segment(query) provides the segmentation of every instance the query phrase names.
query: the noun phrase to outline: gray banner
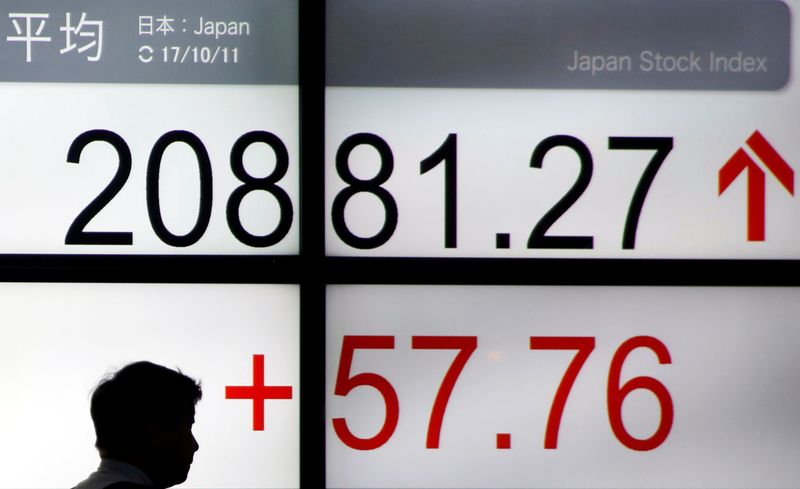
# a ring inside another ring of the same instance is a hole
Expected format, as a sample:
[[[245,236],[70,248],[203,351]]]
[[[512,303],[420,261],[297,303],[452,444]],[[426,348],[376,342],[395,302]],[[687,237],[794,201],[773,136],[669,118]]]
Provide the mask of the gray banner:
[[[298,0],[85,0],[16,0],[3,2],[0,11],[0,81],[65,82],[251,84],[297,84]]]
[[[791,12],[784,2],[773,0],[420,0],[389,1],[363,0],[330,0],[327,5],[327,85],[334,86],[508,88],[664,89],[685,90],[779,90],[789,81],[790,69]]]

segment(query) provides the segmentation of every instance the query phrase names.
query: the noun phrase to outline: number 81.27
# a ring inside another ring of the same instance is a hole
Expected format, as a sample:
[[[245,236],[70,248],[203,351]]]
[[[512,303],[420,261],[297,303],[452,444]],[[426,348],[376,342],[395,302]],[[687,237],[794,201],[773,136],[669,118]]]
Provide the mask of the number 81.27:
[[[380,136],[370,133],[357,133],[348,137],[340,144],[335,157],[336,174],[347,184],[334,198],[331,211],[332,225],[338,237],[349,246],[359,249],[376,249],[390,240],[398,224],[398,206],[392,194],[383,186],[393,174],[394,158],[390,145]],[[593,170],[593,157],[588,147],[578,138],[567,135],[556,135],[544,139],[535,147],[530,160],[530,167],[542,169],[546,154],[559,146],[575,151],[579,159],[580,169],[577,179],[568,191],[534,226],[527,241],[527,249],[591,249],[594,245],[593,236],[553,236],[547,234],[551,226],[581,197],[591,181]],[[622,240],[622,249],[634,249],[639,218],[648,192],[658,171],[673,147],[673,137],[608,137],[608,150],[651,150],[655,152],[641,176],[629,205]],[[444,248],[457,248],[457,167],[457,134],[449,134],[440,147],[420,162],[420,173],[425,174],[441,164],[444,168]],[[352,232],[345,219],[345,208],[352,197],[361,192],[373,195],[379,199],[384,211],[384,219],[380,230],[372,236],[359,236]],[[377,151],[380,163],[378,173],[370,179],[360,179],[354,175],[350,167],[350,154],[360,146],[370,147]]]

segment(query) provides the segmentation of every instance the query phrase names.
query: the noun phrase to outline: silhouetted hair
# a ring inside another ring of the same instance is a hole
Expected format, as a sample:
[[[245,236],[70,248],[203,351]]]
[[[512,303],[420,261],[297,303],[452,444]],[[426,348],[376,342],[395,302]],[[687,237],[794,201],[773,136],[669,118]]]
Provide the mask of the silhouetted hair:
[[[149,362],[142,361],[127,365],[99,383],[92,396],[90,410],[96,433],[96,447],[113,454],[140,448],[145,439],[147,426],[156,426],[166,429],[173,429],[184,417],[194,415],[195,404],[203,397],[199,382],[177,371]]]

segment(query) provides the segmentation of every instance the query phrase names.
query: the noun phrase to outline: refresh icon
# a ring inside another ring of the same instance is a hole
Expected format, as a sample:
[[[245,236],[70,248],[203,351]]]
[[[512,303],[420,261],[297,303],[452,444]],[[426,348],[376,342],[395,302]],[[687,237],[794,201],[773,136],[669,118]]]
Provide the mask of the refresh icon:
[[[144,45],[140,47],[138,56],[139,60],[143,63],[150,63],[153,59],[153,49],[149,46]]]

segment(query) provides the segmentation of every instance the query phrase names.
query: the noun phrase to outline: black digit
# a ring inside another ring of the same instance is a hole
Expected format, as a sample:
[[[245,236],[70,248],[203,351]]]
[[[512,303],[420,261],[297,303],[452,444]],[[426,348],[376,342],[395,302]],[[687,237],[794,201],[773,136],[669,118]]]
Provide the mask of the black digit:
[[[86,226],[117,194],[125,184],[131,172],[132,162],[130,149],[121,136],[111,131],[98,129],[84,132],[75,139],[68,150],[67,157],[67,162],[79,164],[82,151],[89,144],[96,141],[102,141],[110,144],[118,154],[118,168],[113,178],[103,190],[75,219],[67,231],[65,238],[65,245],[131,245],[133,241],[132,232],[89,232],[84,230]]]
[[[673,138],[669,137],[609,137],[609,150],[655,150],[655,154],[646,167],[637,185],[630,204],[626,220],[623,236],[623,249],[634,249],[639,219],[643,205],[652,183],[658,171],[673,147]]]
[[[420,166],[421,175],[438,166],[439,163],[444,162],[445,170],[445,183],[444,196],[445,202],[444,206],[445,210],[445,248],[457,248],[457,135],[451,133],[437,150],[428,157],[421,161]]]
[[[281,139],[271,133],[263,131],[252,131],[241,136],[235,143],[231,151],[230,160],[231,169],[234,174],[243,184],[235,189],[230,196],[226,208],[226,213],[228,225],[233,235],[243,244],[253,247],[267,247],[278,243],[288,234],[293,220],[293,206],[290,198],[284,190],[276,185],[285,175],[288,169],[289,160],[288,151]],[[264,236],[258,236],[250,233],[243,227],[239,213],[242,201],[246,195],[255,190],[262,190],[272,195],[278,203],[280,210],[280,217],[275,229],[270,233]],[[260,178],[254,177],[248,174],[244,167],[243,156],[246,149],[253,143],[264,143],[272,149],[276,157],[275,166],[271,174]]]
[[[210,158],[201,140],[195,135],[187,131],[175,130],[165,134],[158,139],[151,152],[149,159],[146,178],[146,201],[149,218],[152,227],[157,236],[166,244],[176,247],[186,247],[194,244],[203,236],[210,222],[212,203],[212,172]],[[174,142],[182,142],[190,146],[196,155],[199,169],[200,191],[199,207],[197,219],[193,228],[185,235],[175,235],[166,228],[161,213],[159,184],[161,163],[165,150]]]
[[[336,155],[336,168],[338,174],[344,182],[348,184],[335,198],[332,205],[332,223],[335,231],[342,241],[352,247],[360,249],[374,249],[386,243],[392,236],[396,228],[398,220],[398,210],[395,200],[389,192],[381,186],[392,175],[394,159],[389,145],[377,135],[369,133],[359,133],[350,136],[341,143]],[[371,193],[380,199],[385,211],[385,219],[382,227],[376,235],[369,237],[359,237],[352,233],[347,226],[344,214],[346,205],[350,198],[361,192]],[[378,173],[371,179],[362,180],[355,177],[349,169],[349,156],[354,149],[362,144],[373,147],[379,154],[381,163]]]
[[[589,249],[593,249],[593,236],[547,236],[546,233],[553,224],[577,201],[589,185],[593,170],[593,160],[590,152],[584,143],[575,137],[564,135],[557,135],[546,138],[537,145],[531,157],[531,167],[542,168],[544,157],[550,150],[561,146],[570,148],[578,155],[580,162],[580,170],[577,180],[567,193],[545,214],[533,229],[528,240],[527,248]]]

